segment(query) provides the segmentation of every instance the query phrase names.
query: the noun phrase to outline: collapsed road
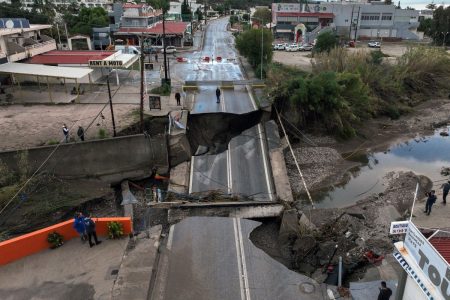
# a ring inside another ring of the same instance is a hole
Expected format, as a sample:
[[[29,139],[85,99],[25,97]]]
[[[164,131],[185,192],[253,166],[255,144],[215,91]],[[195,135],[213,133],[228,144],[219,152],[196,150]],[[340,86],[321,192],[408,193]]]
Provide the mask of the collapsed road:
[[[251,199],[261,201],[273,201],[275,197],[271,170],[267,150],[267,144],[264,126],[259,123],[231,139],[222,152],[218,153],[193,156],[190,165],[190,176],[189,193],[202,193],[214,191],[236,196],[244,196]],[[208,26],[205,34],[203,50],[194,53],[187,63],[177,64],[175,68],[175,73],[184,80],[196,83],[196,89],[187,93],[185,98],[192,102],[191,116],[207,114],[228,113],[241,115],[257,111],[259,109],[251,92],[245,84],[232,86],[228,89],[222,88],[221,101],[216,103],[215,91],[218,86],[223,87],[220,82],[231,80],[237,81],[245,79],[238,63],[236,51],[233,45],[233,36],[226,30],[228,22],[227,18],[211,22]],[[209,130],[206,126],[203,130]]]

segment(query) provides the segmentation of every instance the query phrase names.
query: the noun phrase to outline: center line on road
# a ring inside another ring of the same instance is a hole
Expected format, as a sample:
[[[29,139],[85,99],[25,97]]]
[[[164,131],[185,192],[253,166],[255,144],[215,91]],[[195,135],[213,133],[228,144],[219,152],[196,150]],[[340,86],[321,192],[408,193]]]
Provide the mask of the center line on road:
[[[195,160],[195,156],[192,156],[191,160],[190,171],[190,180],[189,185],[188,194],[191,194],[192,192],[192,187],[194,178],[193,177],[193,173]]]
[[[232,177],[231,160],[231,155],[230,144],[228,145],[227,156],[227,175],[228,185],[227,183],[228,189],[228,194],[232,194],[233,185],[232,181]]]
[[[264,145],[263,138],[265,138],[265,134],[263,137],[262,132],[262,128],[261,124],[258,124],[259,137],[261,137],[259,139],[261,147],[262,157],[266,180],[268,192],[269,194],[269,198],[272,202],[273,198],[272,189],[270,180],[269,175],[267,160],[268,153],[266,153]]]
[[[236,247],[237,257],[238,271],[239,281],[241,293],[241,300],[251,300],[249,284],[248,279],[248,275],[245,257],[245,253],[244,248],[242,236],[242,230],[239,218],[233,218],[233,226],[234,230]]]
[[[226,93],[222,93],[222,99],[221,104],[222,112],[226,112],[225,103],[225,96],[224,94]]]

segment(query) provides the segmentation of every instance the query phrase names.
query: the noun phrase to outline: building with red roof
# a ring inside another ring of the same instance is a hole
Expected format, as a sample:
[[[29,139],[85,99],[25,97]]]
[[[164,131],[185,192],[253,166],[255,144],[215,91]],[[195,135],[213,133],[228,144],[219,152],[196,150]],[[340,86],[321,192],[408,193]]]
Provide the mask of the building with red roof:
[[[28,63],[35,64],[39,64],[59,66],[66,66],[70,65],[75,66],[89,66],[89,60],[102,60],[114,54],[114,51],[64,51],[54,50],[49,52],[35,56],[28,60]]]

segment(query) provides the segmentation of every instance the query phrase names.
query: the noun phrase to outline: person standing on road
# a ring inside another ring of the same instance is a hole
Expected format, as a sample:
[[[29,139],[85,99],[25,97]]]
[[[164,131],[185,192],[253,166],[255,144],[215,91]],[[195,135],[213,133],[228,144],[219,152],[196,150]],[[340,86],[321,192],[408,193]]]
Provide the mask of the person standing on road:
[[[448,182],[442,185],[443,191],[443,203],[445,206],[446,202],[446,198],[450,190],[450,180],[448,180]]]
[[[84,130],[82,126],[79,126],[77,133],[77,134],[81,141],[82,141],[86,140],[84,138]]]
[[[155,62],[158,62],[158,55],[156,52],[154,58],[155,58]]]
[[[84,222],[85,218],[81,212],[78,212],[75,214],[73,227],[77,232],[80,236],[81,239],[83,243],[87,240],[85,224]]]
[[[65,142],[68,143],[69,141],[69,130],[66,125],[67,124],[63,124],[63,133],[65,138]]]
[[[221,92],[218,86],[216,90],[217,103],[220,103]]]
[[[426,203],[425,210],[424,212],[428,215],[430,215],[433,204],[435,203],[437,198],[435,194],[435,190],[432,190],[428,193],[426,193],[426,196],[428,196]]]
[[[95,223],[92,219],[91,216],[84,218],[84,223],[86,228],[86,232],[88,236],[88,239],[90,247],[92,247],[95,245],[98,245],[102,242],[98,240],[96,232],[96,227]],[[95,244],[92,241],[92,237],[94,237]]]
[[[177,104],[177,106],[180,106],[181,105],[180,100],[181,100],[181,96],[179,92],[178,91],[175,95],[176,100]]]
[[[382,281],[381,283],[381,287],[379,288],[380,292],[378,296],[377,300],[389,300],[392,294],[392,290],[389,288],[387,286],[385,281]]]

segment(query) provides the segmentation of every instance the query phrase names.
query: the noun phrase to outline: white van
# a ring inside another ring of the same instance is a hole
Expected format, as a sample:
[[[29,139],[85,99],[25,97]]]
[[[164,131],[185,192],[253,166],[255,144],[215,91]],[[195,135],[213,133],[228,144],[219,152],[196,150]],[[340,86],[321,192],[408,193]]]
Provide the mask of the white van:
[[[115,48],[116,51],[120,51],[125,54],[131,54],[140,55],[140,49],[137,48],[140,48],[136,46],[120,45],[116,45]]]

